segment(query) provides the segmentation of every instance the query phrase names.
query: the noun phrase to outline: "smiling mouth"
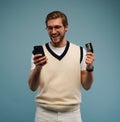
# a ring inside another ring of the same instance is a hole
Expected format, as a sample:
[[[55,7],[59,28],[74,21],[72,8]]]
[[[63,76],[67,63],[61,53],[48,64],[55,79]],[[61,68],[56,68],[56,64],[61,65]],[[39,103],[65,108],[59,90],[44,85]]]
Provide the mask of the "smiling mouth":
[[[57,34],[55,35],[51,35],[52,38],[55,39],[53,38],[58,38],[60,35],[61,34]]]

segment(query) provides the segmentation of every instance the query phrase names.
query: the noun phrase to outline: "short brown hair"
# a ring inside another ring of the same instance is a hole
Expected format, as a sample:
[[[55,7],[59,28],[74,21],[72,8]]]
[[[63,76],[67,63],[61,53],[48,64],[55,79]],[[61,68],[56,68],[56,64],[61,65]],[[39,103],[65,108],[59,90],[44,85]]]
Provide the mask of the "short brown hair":
[[[47,22],[50,20],[60,18],[62,18],[62,23],[65,28],[68,24],[67,16],[63,13],[59,11],[54,11],[50,13],[49,13],[46,18],[46,21],[45,22],[47,27]]]

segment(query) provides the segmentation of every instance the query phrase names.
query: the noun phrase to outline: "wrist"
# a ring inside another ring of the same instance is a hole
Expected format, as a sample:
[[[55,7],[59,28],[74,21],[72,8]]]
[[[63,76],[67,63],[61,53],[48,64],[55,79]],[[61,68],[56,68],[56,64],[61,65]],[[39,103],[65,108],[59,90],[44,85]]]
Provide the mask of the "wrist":
[[[36,66],[35,69],[36,72],[40,72],[42,68],[41,66]]]
[[[91,66],[86,68],[86,71],[89,72],[93,72],[94,70],[94,66],[93,65]]]

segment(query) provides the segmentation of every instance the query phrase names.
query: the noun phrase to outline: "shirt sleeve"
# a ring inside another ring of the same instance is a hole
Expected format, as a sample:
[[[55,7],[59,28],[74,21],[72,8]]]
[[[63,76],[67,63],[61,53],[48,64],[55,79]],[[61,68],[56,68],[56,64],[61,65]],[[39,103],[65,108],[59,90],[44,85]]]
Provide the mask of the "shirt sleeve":
[[[81,71],[87,70],[86,69],[86,62],[85,64],[86,56],[86,51],[83,47],[83,58],[81,64]]]
[[[35,64],[33,63],[33,59],[34,55],[32,53],[31,60],[31,70],[35,68]]]

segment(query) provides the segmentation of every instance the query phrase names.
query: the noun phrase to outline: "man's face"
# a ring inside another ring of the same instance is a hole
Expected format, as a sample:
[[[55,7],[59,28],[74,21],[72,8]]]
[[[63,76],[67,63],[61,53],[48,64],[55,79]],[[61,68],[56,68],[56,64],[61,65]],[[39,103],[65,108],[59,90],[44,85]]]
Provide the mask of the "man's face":
[[[65,37],[65,32],[67,31],[68,27],[64,27],[62,23],[62,19],[60,18],[56,18],[58,19],[53,19],[48,21],[47,24],[47,28],[49,36],[51,40],[54,45],[58,45],[64,41]]]

